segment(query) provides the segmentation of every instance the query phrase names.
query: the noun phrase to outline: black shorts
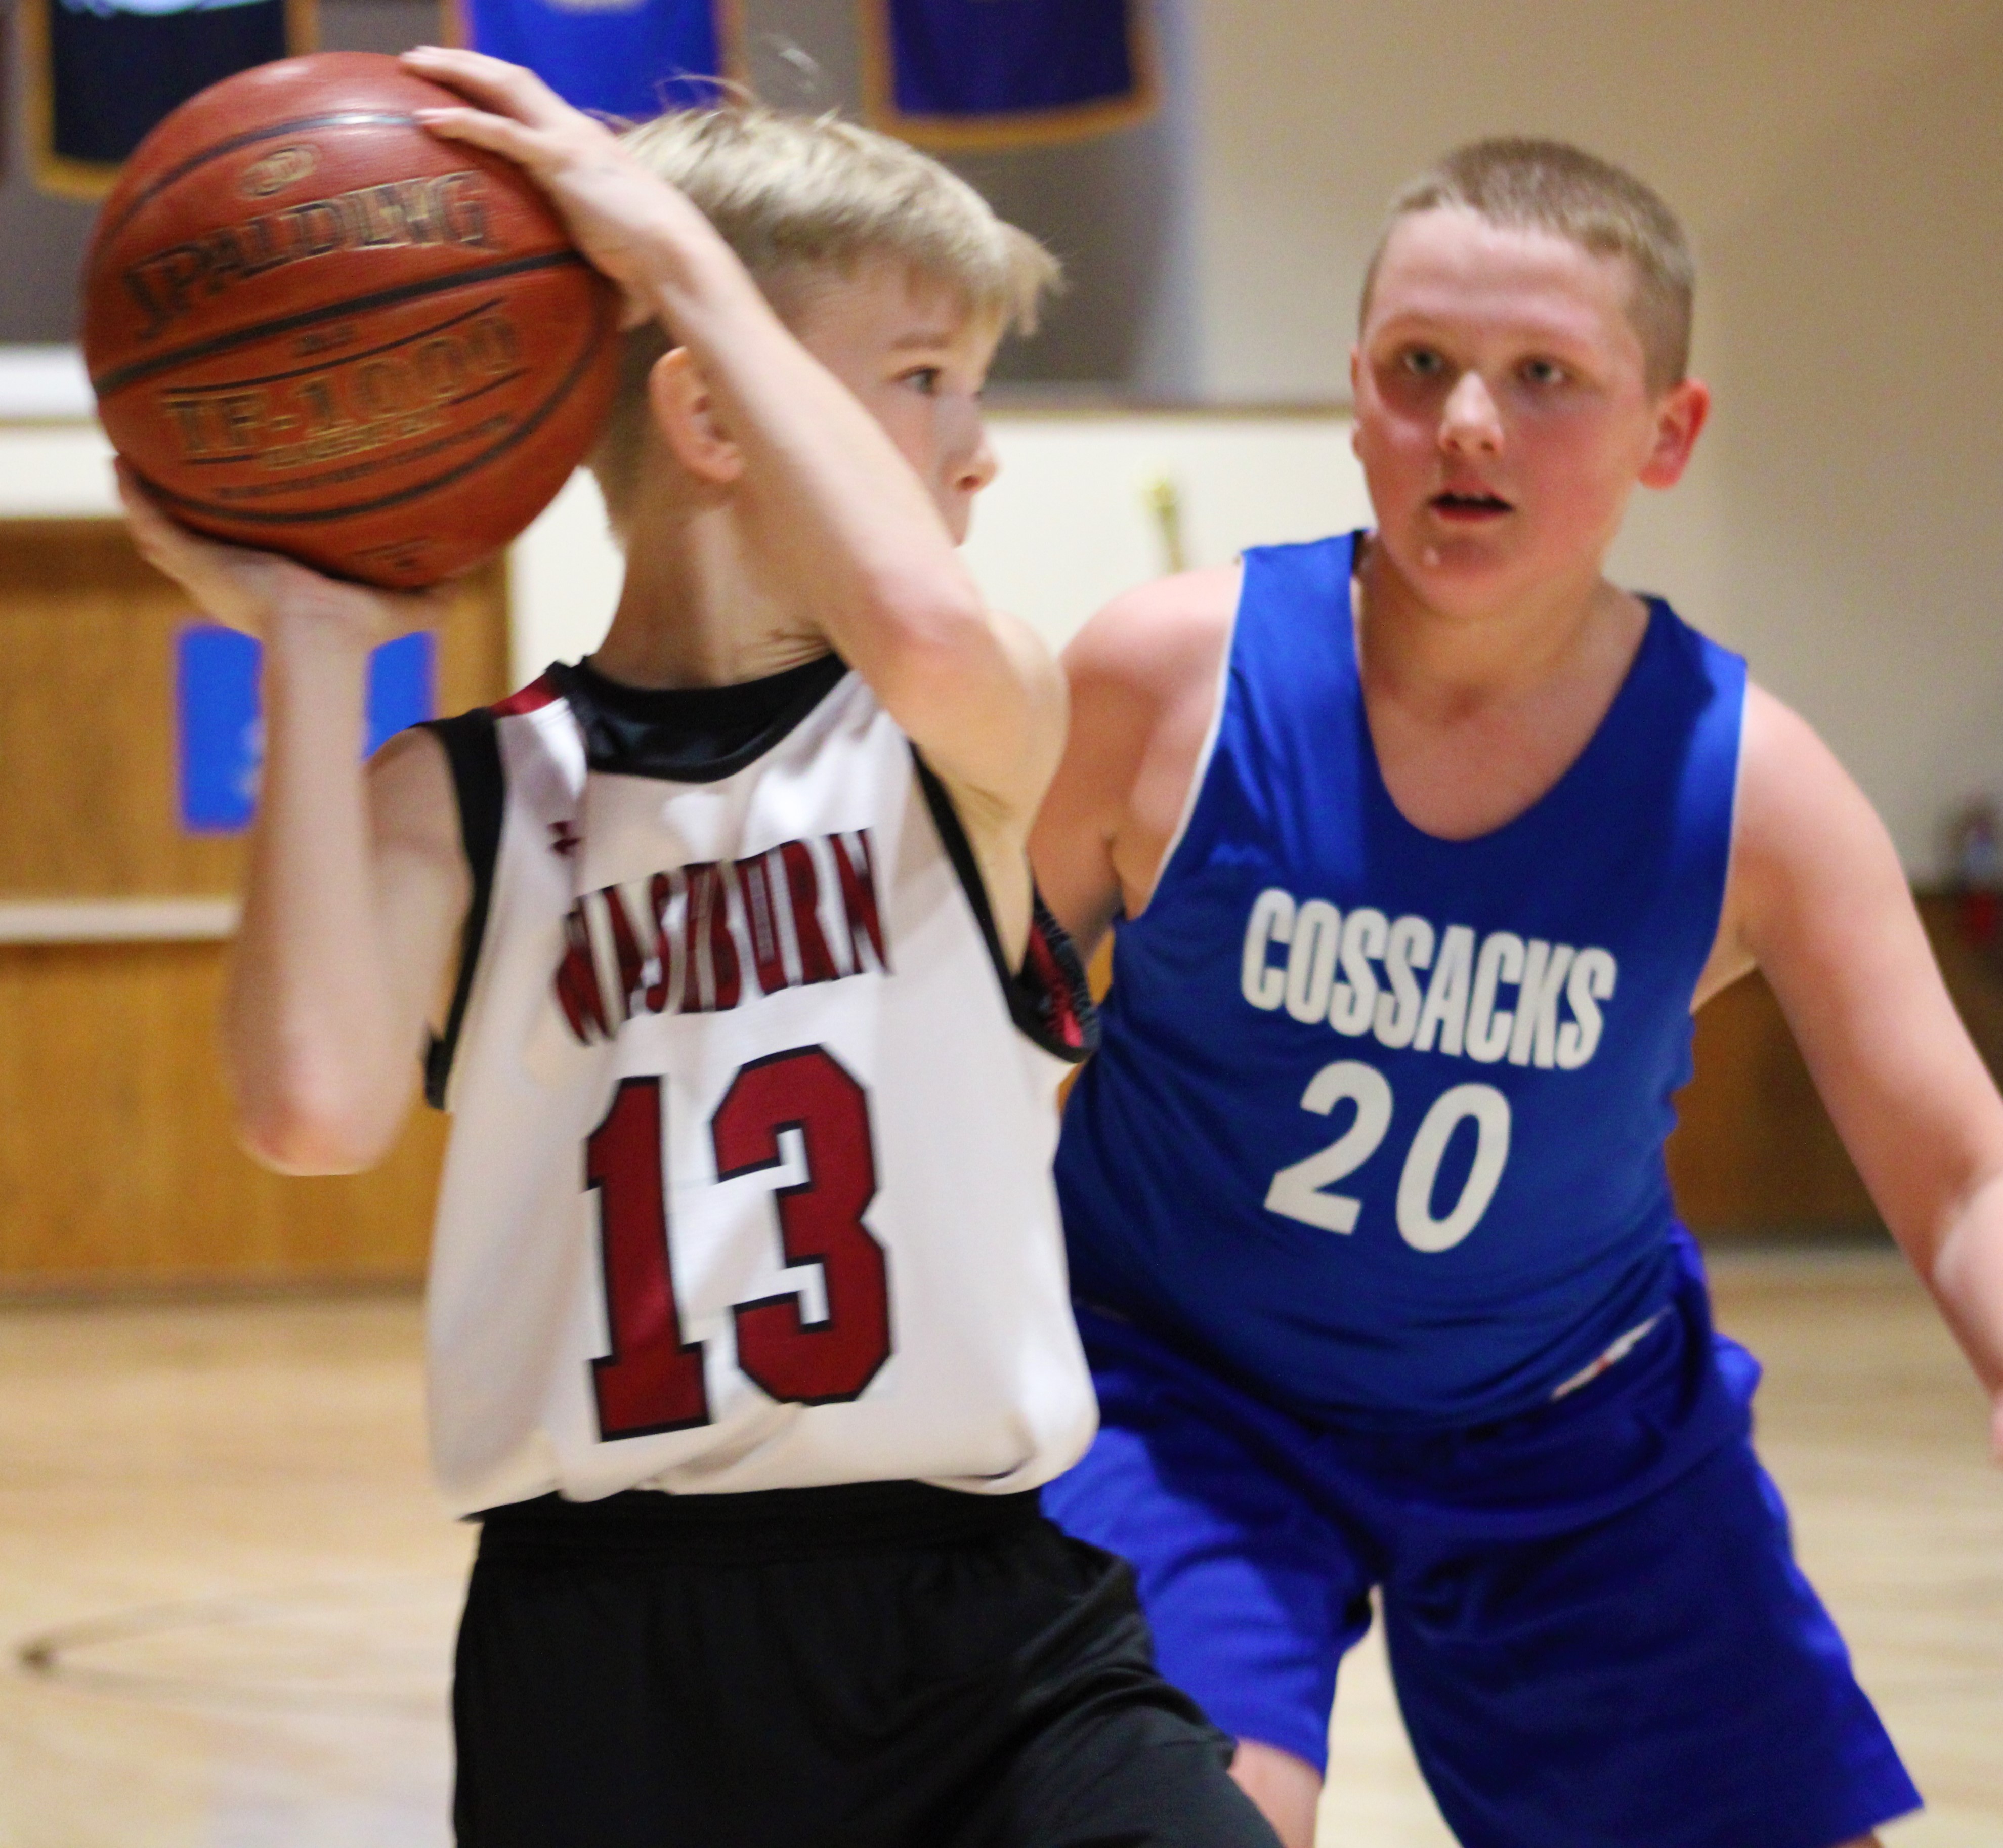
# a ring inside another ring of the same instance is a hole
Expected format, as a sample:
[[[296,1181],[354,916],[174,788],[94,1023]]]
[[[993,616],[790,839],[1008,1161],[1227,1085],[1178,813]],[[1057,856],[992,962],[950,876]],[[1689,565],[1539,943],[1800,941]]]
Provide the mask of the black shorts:
[[[1277,1848],[1273,1834],[1228,1776],[1232,1742],[1155,1671],[1150,1637],[1125,1563],[1061,1534],[1041,1516],[1034,1495],[984,1498],[901,1483],[712,1497],[635,1493],[580,1505],[546,1497],[487,1516],[458,1643],[454,1712],[459,1756],[455,1818],[460,1848]]]

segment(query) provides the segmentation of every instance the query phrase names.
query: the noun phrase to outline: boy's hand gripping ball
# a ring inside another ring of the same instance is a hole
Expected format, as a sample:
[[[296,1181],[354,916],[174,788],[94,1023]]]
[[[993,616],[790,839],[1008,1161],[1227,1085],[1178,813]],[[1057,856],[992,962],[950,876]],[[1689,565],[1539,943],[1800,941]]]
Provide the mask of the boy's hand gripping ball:
[[[177,108],[141,143],[103,208],[85,268],[83,351],[110,441],[164,507],[187,526],[232,542],[288,554],[330,573],[389,587],[418,587],[462,571],[505,545],[550,501],[592,444],[609,403],[617,372],[617,292],[581,258],[542,193],[509,161],[426,133],[412,112],[463,101],[382,55],[334,52],[274,62],[224,80]]]

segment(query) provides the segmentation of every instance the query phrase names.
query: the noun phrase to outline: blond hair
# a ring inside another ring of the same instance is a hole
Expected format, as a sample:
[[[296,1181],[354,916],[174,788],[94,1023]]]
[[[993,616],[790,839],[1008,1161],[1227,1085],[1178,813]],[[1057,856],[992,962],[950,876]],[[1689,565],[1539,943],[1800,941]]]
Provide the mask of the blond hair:
[[[1463,145],[1400,190],[1393,200],[1365,277],[1361,306],[1366,314],[1378,269],[1391,232],[1402,218],[1435,209],[1465,209],[1498,228],[1544,230],[1565,238],[1592,254],[1624,258],[1634,278],[1627,314],[1643,345],[1649,388],[1659,392],[1682,381],[1687,369],[1694,292],[1694,264],[1678,218],[1656,193],[1631,174],[1569,144],[1550,139],[1499,136]]]
[[[973,316],[1002,328],[1033,332],[1041,300],[1060,281],[1058,261],[1029,234],[999,219],[974,187],[907,144],[830,116],[806,117],[747,103],[667,114],[627,131],[621,140],[645,166],[685,193],[717,228],[783,315],[798,303],[801,287],[827,274],[851,274],[863,262],[885,257],[958,294]],[[648,428],[647,376],[669,342],[660,325],[652,322],[625,335],[619,390],[591,463],[617,530],[621,529],[632,499]]]

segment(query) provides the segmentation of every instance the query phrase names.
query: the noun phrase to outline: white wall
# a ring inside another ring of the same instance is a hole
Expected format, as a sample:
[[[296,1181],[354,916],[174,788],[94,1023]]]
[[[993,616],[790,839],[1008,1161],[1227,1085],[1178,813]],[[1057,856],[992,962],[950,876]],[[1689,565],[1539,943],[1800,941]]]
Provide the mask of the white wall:
[[[1270,0],[1196,0],[1197,379],[1216,398],[1320,396],[1342,390],[1358,286],[1388,194],[1454,142],[1488,132],[1550,133],[1574,139],[1639,171],[1676,205],[1694,234],[1701,266],[1697,366],[1718,391],[1718,415],[1683,487],[1638,506],[1615,561],[1624,578],[1670,594],[1691,618],[1750,654],[1757,675],[1812,718],[1877,802],[1915,874],[1937,872],[1942,815],[1971,792],[2003,793],[2003,9],[1991,0],[1523,0],[1484,7],[1448,0],[1275,5]]]
[[[1368,519],[1368,506],[1344,418],[1337,415],[998,414],[989,421],[1002,473],[980,501],[967,554],[991,602],[1028,620],[1056,648],[1110,596],[1169,568],[1162,531],[1148,501],[1151,486],[1166,480],[1176,491],[1187,560],[1192,565],[1226,562],[1246,545],[1310,538]],[[594,487],[581,473],[516,549],[512,564],[516,678],[525,681],[553,659],[572,659],[594,646],[607,624],[617,594],[619,564]]]
[[[1367,520],[1368,507],[1345,417],[1334,414],[1016,413],[990,419],[1002,474],[981,500],[967,555],[991,601],[1027,619],[1056,648],[1096,608],[1120,592],[1170,568],[1163,533],[1150,492],[1162,482],[1173,488],[1187,563],[1225,563],[1246,545],[1310,538]],[[87,387],[72,348],[0,348],[0,518],[105,517],[118,513],[110,447],[91,414]],[[509,553],[514,683],[526,683],[554,659],[576,659],[602,638],[617,601],[623,568],[593,482],[582,470]]]

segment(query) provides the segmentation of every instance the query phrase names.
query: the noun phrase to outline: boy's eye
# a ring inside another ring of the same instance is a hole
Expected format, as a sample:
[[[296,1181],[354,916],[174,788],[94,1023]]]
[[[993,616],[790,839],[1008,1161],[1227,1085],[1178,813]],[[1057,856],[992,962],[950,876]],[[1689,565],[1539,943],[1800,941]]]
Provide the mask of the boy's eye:
[[[928,366],[916,368],[900,375],[900,382],[911,385],[924,396],[934,396],[937,394],[942,376],[942,369]]]
[[[1557,362],[1548,359],[1534,358],[1525,362],[1520,369],[1521,376],[1527,383],[1539,386],[1549,386],[1563,383],[1569,376],[1565,369]]]
[[[1445,376],[1447,365],[1443,356],[1435,350],[1422,348],[1406,349],[1400,356],[1399,362],[1402,369],[1410,376],[1423,379],[1435,379]]]

